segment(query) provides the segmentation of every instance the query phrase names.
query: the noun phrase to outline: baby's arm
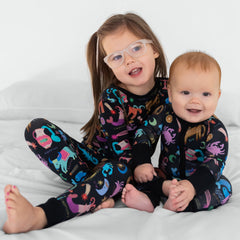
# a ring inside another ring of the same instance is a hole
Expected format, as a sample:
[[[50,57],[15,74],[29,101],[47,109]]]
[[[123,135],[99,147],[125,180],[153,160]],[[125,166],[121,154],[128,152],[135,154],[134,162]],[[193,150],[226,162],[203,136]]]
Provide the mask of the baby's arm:
[[[142,164],[136,167],[134,171],[134,177],[136,181],[142,183],[144,182],[151,181],[155,175],[156,177],[157,175],[152,164],[148,163],[144,163],[146,164]]]

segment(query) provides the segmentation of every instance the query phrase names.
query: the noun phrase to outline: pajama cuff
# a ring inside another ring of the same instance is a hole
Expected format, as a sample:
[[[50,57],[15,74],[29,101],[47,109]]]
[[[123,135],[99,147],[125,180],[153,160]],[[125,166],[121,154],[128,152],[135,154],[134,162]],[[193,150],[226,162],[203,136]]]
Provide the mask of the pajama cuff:
[[[151,153],[149,146],[147,144],[139,143],[140,144],[133,145],[132,154],[131,166],[132,172],[138,166],[145,163],[151,163]]]
[[[164,195],[162,190],[162,186],[164,181],[164,179],[157,177],[157,179],[152,182],[152,188],[150,192],[149,193],[148,195],[147,191],[145,194],[148,196],[154,207],[155,209],[159,204],[161,199]]]
[[[61,202],[62,201],[55,199],[57,198],[50,198],[46,203],[42,204],[41,204],[37,207],[41,207],[44,211],[47,219],[47,224],[46,228],[52,226],[56,224],[64,221],[67,219],[69,219],[69,217],[67,218],[66,210],[64,206]]]
[[[196,172],[186,179],[191,182],[195,189],[197,195],[214,186],[215,182],[215,180],[213,176],[209,170],[205,167],[201,167],[197,169]]]
[[[140,183],[136,185],[136,188],[146,194],[152,203],[155,209],[159,204],[161,199],[164,195],[162,189],[162,187],[164,180],[163,178],[154,176],[153,180],[145,183]]]

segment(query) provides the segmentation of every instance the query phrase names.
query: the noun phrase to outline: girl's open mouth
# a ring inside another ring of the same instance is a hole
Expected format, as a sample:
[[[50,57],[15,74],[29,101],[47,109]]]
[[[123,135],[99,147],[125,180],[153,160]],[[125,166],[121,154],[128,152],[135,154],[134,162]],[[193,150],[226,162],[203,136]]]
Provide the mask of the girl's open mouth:
[[[142,68],[135,68],[129,72],[130,77],[131,76],[135,76],[139,74],[142,70]]]

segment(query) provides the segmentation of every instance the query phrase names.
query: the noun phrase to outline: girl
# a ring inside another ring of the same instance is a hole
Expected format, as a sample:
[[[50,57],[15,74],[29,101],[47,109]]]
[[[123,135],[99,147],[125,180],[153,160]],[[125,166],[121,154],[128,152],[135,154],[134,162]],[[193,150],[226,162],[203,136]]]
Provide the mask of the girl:
[[[109,18],[90,39],[87,50],[87,58],[92,80],[94,103],[94,112],[88,123],[83,127],[84,137],[82,142],[78,142],[69,136],[58,127],[44,119],[36,119],[29,123],[25,132],[25,137],[30,148],[41,161],[65,181],[71,183],[73,187],[57,197],[51,198],[47,202],[36,207],[32,206],[20,193],[17,187],[10,185],[5,186],[6,207],[8,217],[3,229],[7,233],[24,232],[51,226],[58,223],[93,210],[115,206],[112,197],[120,193],[130,177],[131,157],[131,149],[135,131],[153,110],[160,104],[164,104],[167,98],[166,81],[167,72],[164,54],[161,46],[153,32],[144,20],[136,14],[129,13],[116,15]]]

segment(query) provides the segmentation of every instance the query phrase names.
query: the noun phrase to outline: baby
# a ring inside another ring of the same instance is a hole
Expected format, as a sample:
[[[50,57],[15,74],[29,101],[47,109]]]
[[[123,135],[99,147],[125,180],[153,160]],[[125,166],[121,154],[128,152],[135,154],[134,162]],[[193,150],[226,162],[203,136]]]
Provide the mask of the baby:
[[[176,58],[170,67],[170,71],[168,85],[169,104],[161,105],[155,110],[154,114],[145,121],[142,128],[138,129],[135,136],[135,142],[133,148],[134,178],[139,184],[135,188],[132,184],[127,184],[124,189],[122,195],[122,201],[129,207],[150,212],[159,204],[161,199],[164,203],[164,208],[177,212],[182,211],[191,211],[193,212],[215,208],[226,203],[232,194],[232,189],[231,184],[222,174],[228,154],[228,138],[227,131],[223,124],[214,114],[221,92],[220,88],[221,76],[221,70],[219,65],[215,59],[208,55],[202,52],[188,52]],[[154,152],[156,143],[161,135],[161,153],[159,159],[159,169],[155,169],[151,163],[151,154]]]

